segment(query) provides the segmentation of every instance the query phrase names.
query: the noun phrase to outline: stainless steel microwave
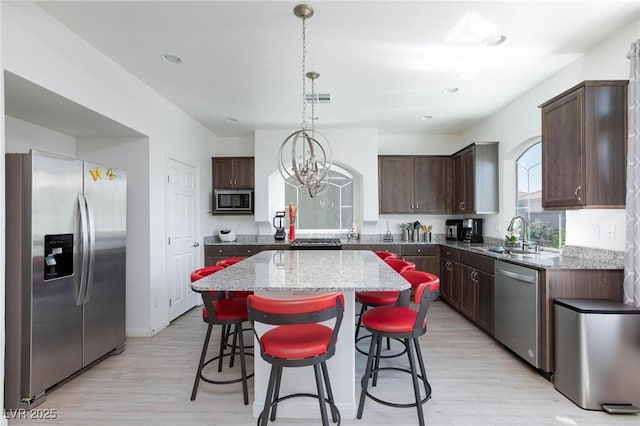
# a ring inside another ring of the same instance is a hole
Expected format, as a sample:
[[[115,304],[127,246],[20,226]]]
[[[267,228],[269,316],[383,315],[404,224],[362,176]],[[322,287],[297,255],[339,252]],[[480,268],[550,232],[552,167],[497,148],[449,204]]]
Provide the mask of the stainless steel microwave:
[[[233,190],[219,189],[214,191],[214,212],[249,212],[253,211],[253,191],[249,190]]]

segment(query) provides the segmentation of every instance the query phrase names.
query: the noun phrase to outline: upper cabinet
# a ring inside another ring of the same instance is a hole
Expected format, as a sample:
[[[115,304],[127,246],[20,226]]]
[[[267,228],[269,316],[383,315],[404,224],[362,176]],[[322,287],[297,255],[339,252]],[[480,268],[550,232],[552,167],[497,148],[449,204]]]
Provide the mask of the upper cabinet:
[[[542,113],[542,204],[545,209],[592,208],[623,208],[625,204],[626,180],[626,147],[627,125],[626,117],[627,99],[627,80],[620,81],[585,81],[557,96],[540,106]]]
[[[447,207],[450,203],[449,198],[448,183],[450,179],[450,158],[446,156],[379,156],[379,213],[384,214],[413,213],[420,214],[447,213]]]
[[[457,213],[467,213],[486,214],[497,213],[499,209],[498,192],[498,142],[479,142],[470,145],[453,155],[452,174],[453,178],[452,191],[452,212]]]
[[[254,189],[254,157],[218,157],[212,159],[212,187],[215,189]]]

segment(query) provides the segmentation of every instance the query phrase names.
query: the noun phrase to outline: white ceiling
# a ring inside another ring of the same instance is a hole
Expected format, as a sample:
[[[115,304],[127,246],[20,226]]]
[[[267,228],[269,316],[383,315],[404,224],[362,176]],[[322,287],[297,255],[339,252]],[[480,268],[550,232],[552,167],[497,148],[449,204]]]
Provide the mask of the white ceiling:
[[[316,106],[317,128],[375,127],[382,134],[454,134],[464,131],[583,54],[608,35],[640,16],[639,0],[561,1],[409,1],[315,1],[311,2],[316,14],[307,21],[307,69],[320,72],[316,91],[331,93],[332,103]],[[165,97],[220,136],[248,136],[256,129],[297,127],[302,119],[301,20],[292,14],[296,1],[129,1],[43,1],[36,4]],[[500,33],[509,37],[503,45],[491,48],[481,44],[484,37]],[[177,66],[162,61],[162,54],[176,55],[184,61]],[[458,94],[444,93],[448,87],[460,87]],[[237,118],[238,123],[228,123],[227,117]],[[422,115],[431,115],[432,119],[420,120]]]

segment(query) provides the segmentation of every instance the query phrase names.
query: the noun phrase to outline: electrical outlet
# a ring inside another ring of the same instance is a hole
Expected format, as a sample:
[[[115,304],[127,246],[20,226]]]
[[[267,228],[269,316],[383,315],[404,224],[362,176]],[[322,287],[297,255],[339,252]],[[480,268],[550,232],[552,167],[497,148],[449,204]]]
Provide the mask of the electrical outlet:
[[[615,225],[608,225],[607,230],[607,235],[606,233],[607,239],[607,240],[611,241],[615,240]]]

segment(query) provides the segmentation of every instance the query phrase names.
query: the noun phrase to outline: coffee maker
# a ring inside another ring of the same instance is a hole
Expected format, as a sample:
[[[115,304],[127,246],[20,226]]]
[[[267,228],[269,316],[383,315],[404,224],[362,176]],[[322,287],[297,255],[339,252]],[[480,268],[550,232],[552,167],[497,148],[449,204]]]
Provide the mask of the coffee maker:
[[[446,240],[451,241],[462,241],[462,219],[447,219],[445,225],[446,236]]]
[[[275,216],[273,219],[273,226],[276,230],[274,237],[276,241],[280,240],[284,240],[286,236],[286,232],[284,227],[284,223],[285,211],[277,211]]]
[[[469,218],[462,220],[462,231],[463,241],[467,243],[483,243],[482,219]]]

